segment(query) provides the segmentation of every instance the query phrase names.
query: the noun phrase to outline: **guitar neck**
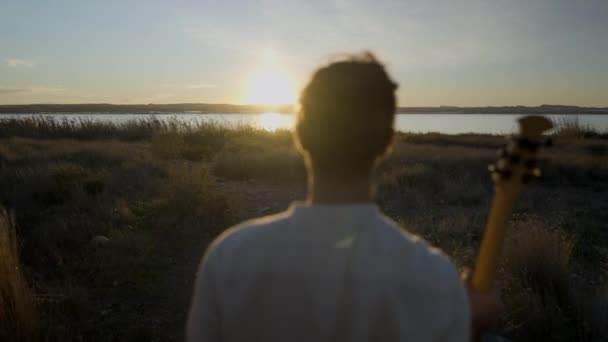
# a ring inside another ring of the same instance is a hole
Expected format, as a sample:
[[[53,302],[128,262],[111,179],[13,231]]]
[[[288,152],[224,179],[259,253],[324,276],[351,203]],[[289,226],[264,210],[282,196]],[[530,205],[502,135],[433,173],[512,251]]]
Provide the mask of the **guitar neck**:
[[[480,251],[476,262],[472,280],[472,285],[475,290],[488,290],[492,288],[496,277],[497,266],[499,261],[505,236],[507,222],[515,200],[515,196],[508,196],[498,188],[494,194],[490,211],[487,221],[482,242],[480,247]]]
[[[494,185],[494,194],[490,211],[472,278],[472,287],[477,290],[488,290],[492,288],[496,277],[498,263],[502,250],[508,218],[510,214],[517,195],[523,191],[532,177],[540,175],[540,170],[535,168],[537,151],[541,145],[540,141],[542,133],[552,128],[551,121],[541,116],[526,116],[519,119],[519,135],[510,139],[509,143],[501,151],[501,158],[487,168],[492,172],[492,178]]]

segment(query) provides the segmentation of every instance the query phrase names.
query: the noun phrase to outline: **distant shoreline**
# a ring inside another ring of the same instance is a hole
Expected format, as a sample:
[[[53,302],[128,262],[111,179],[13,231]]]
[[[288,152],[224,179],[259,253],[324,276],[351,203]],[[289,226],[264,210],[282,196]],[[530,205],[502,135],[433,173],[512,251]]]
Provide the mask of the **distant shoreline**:
[[[163,114],[180,113],[203,114],[256,114],[268,112],[287,113],[295,113],[295,106],[289,105],[270,106],[192,103],[184,103],[180,104],[134,104],[130,105],[120,104],[40,104],[18,105],[0,105],[0,114],[127,114]],[[397,114],[526,114],[550,114],[554,115],[565,114],[608,114],[608,107],[586,107],[562,105],[543,105],[539,106],[502,106],[468,107],[445,106],[433,107],[398,107]]]

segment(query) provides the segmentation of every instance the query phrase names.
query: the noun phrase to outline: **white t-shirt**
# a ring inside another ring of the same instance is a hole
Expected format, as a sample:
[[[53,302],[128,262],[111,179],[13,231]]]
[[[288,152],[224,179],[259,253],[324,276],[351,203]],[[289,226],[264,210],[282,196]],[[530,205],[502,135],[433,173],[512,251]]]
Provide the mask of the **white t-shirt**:
[[[470,341],[470,317],[467,296],[454,266],[446,256],[417,237],[404,231],[393,221],[382,214],[374,204],[336,205],[310,205],[295,203],[286,212],[245,222],[224,232],[210,247],[198,271],[187,329],[187,341],[281,341]]]

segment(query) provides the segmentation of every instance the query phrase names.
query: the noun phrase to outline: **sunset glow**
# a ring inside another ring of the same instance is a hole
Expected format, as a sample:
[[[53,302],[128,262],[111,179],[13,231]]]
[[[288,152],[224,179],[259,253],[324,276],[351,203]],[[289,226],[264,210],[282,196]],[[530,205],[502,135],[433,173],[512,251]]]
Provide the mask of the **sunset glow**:
[[[247,94],[245,102],[249,104],[275,105],[284,104],[291,104],[295,102],[296,94],[295,88],[289,77],[288,73],[282,65],[276,52],[272,49],[268,49],[263,52],[261,61],[252,74],[248,83]]]
[[[50,4],[27,1],[3,1],[0,7],[0,21],[6,29],[0,31],[0,104],[65,103],[105,103],[128,104],[163,103],[258,104],[294,103],[300,89],[318,67],[345,54],[370,50],[384,63],[397,84],[398,105],[408,107],[461,106],[534,106],[552,104],[607,107],[608,51],[608,0],[579,1],[553,0],[523,1],[332,1],[197,1],[159,2],[111,0],[78,2],[59,0]]]
[[[278,129],[290,129],[293,124],[294,119],[293,115],[286,114],[270,113],[259,114],[258,121],[258,125],[262,128],[269,131],[275,131]]]

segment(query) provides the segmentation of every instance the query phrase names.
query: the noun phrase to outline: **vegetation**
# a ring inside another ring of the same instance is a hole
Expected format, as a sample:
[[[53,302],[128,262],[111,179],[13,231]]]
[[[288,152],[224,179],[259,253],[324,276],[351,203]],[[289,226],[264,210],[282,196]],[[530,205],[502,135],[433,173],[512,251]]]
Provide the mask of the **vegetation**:
[[[15,213],[15,225],[6,225],[8,216],[3,214],[3,224],[17,234],[18,244],[0,241],[0,251],[11,251],[12,258],[0,257],[0,299],[19,298],[26,309],[33,300],[39,320],[33,320],[33,311],[15,315],[24,326],[35,322],[43,340],[132,341],[173,341],[181,338],[194,272],[207,243],[222,230],[240,220],[282,210],[293,200],[304,197],[305,174],[303,162],[294,149],[289,131],[269,132],[245,126],[231,130],[212,124],[187,126],[175,121],[159,121],[152,118],[127,124],[98,123],[86,121],[56,123],[42,119],[0,121],[0,203]],[[607,276],[608,266],[608,211],[608,142],[603,133],[564,123],[554,137],[555,147],[540,154],[544,177],[520,198],[513,215],[500,279],[506,310],[497,332],[517,340],[601,340],[607,333],[605,323],[608,319]],[[503,137],[487,135],[399,134],[392,156],[378,167],[377,198],[382,209],[408,229],[419,234],[448,253],[459,266],[472,265],[480,239],[492,189],[485,166],[496,158],[495,150],[505,142]],[[15,270],[18,253],[33,296],[29,295],[24,281]],[[7,280],[17,285],[21,294],[6,296]]]
[[[556,134],[563,137],[593,138],[608,138],[608,132],[601,132],[596,129],[590,125],[583,124],[576,118],[572,119],[560,118],[556,123]]]
[[[0,113],[133,113],[167,113],[186,112],[209,113],[256,113],[273,112],[292,113],[296,108],[292,105],[278,105],[272,106],[193,103],[159,104],[118,104],[94,103],[92,104],[39,104],[17,105],[0,105]],[[525,106],[473,107],[441,106],[437,107],[401,107],[396,110],[400,113],[449,113],[484,114],[488,113],[495,114],[608,114],[608,107],[585,107],[561,105],[543,105],[532,107]]]

